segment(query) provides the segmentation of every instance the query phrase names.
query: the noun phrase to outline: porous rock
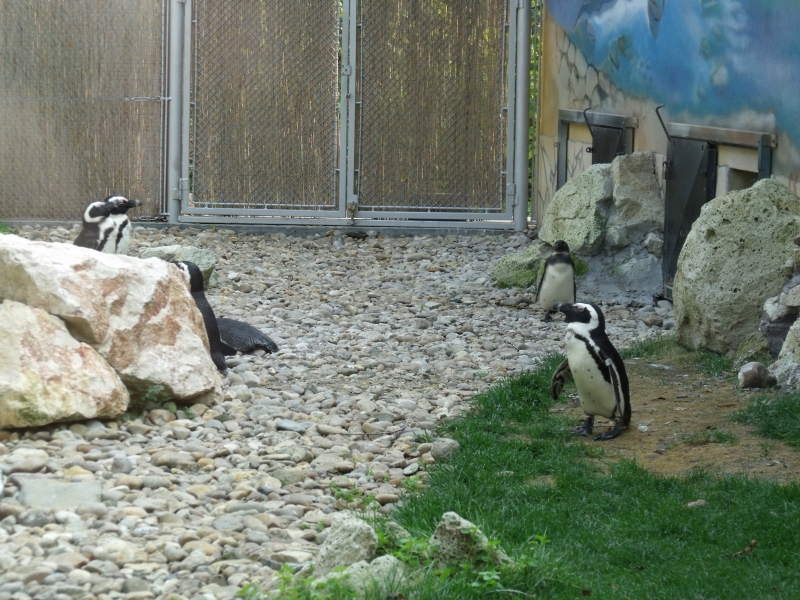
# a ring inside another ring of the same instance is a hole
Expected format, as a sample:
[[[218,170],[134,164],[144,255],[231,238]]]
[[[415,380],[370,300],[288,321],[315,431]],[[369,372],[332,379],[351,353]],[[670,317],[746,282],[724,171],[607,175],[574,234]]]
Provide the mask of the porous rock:
[[[617,249],[636,243],[644,243],[649,233],[663,228],[664,218],[664,203],[656,174],[654,153],[650,152],[636,152],[613,159],[610,172],[613,185],[612,202],[609,208],[605,239],[606,248]]]
[[[316,579],[312,585],[315,588],[319,587],[333,579],[340,579],[345,581],[353,590],[357,598],[371,597],[376,592],[383,598],[402,581],[404,570],[402,562],[394,556],[385,555],[375,558],[372,562],[358,561],[340,572],[332,573]]]
[[[328,535],[321,547],[314,568],[315,577],[321,577],[326,575],[336,568],[342,566],[348,566],[360,561],[369,561],[373,558],[377,548],[378,541],[376,533],[368,524],[349,513],[339,513],[333,517]]]
[[[550,254],[550,248],[541,242],[537,241],[521,252],[508,254],[499,259],[491,269],[490,275],[497,283],[498,287],[505,288],[525,288],[538,283],[541,264]]]
[[[57,422],[97,418],[112,418],[124,413],[128,406],[129,394],[119,377],[103,358],[90,346],[73,338],[62,321],[40,309],[5,299],[0,306],[0,383],[0,428],[33,427]]]
[[[608,213],[608,206],[612,203],[613,184],[610,174],[610,164],[598,164],[592,166],[577,177],[571,179],[560,189],[556,193],[546,209],[539,235],[541,240],[551,245],[558,240],[566,241],[571,251],[580,254],[595,254],[601,249],[605,235],[605,230]]]
[[[187,283],[177,267],[156,259],[142,260],[134,257],[111,255],[70,245],[28,241],[14,235],[0,236],[0,299],[11,299],[43,310],[62,319],[73,337],[92,346],[116,371],[131,393],[143,395],[157,388],[175,400],[214,401],[221,398],[221,379],[211,360],[203,320],[189,293]]]
[[[678,339],[681,344],[694,348],[705,348],[719,352],[735,350],[745,338],[758,328],[765,300],[780,293],[784,281],[784,265],[794,252],[793,240],[800,228],[800,198],[779,182],[765,178],[748,189],[729,193],[704,205],[685,242],[679,258],[673,290]]]
[[[438,563],[442,565],[459,564],[463,562],[473,562],[477,560],[493,565],[510,564],[511,560],[501,548],[490,544],[488,539],[477,526],[453,512],[448,512],[443,514],[440,522],[430,540],[431,545],[435,548],[435,556]]]

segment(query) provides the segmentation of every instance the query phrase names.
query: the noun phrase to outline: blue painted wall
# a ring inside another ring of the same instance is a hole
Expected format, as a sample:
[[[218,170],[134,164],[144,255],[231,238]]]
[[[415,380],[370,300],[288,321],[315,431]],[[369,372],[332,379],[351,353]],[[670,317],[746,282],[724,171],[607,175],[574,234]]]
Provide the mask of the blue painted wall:
[[[669,113],[694,115],[704,124],[725,127],[729,118],[745,111],[774,116],[775,133],[785,133],[795,147],[800,144],[800,0],[545,0],[549,14],[583,53],[589,63],[606,74],[623,91],[667,105]]]

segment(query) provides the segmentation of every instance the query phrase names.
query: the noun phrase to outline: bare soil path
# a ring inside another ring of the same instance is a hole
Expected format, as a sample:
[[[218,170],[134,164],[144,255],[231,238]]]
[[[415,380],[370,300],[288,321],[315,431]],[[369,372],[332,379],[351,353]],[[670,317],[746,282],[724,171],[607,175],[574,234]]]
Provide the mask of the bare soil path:
[[[737,390],[734,377],[713,377],[699,374],[668,359],[630,359],[626,361],[630,382],[633,414],[630,428],[619,437],[608,442],[595,442],[587,437],[585,444],[603,444],[606,453],[600,464],[621,459],[634,459],[645,468],[661,475],[679,475],[703,468],[722,475],[745,475],[777,482],[800,482],[800,451],[784,443],[756,435],[753,426],[734,422],[731,415],[747,406],[754,392]],[[555,406],[550,410],[574,418],[577,427],[584,417],[575,395],[572,402]],[[607,424],[600,420],[596,422],[596,432],[603,432]]]

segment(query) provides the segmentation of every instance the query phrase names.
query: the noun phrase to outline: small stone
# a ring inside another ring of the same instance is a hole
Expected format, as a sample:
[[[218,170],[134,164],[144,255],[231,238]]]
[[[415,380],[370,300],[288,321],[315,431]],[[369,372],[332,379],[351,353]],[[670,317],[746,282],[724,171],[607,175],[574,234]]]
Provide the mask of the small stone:
[[[444,460],[456,451],[460,450],[460,446],[457,441],[447,438],[438,438],[433,442],[430,452],[433,457],[437,462]]]
[[[766,366],[758,362],[750,362],[741,367],[738,373],[738,386],[740,389],[749,388],[762,388],[777,386],[777,378]]]

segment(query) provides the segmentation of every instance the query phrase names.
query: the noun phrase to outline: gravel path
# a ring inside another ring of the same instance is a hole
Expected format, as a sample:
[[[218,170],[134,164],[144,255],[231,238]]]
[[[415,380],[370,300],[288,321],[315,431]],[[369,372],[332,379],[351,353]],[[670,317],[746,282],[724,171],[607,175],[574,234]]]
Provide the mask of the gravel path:
[[[212,249],[219,257],[219,284],[207,293],[216,314],[244,320],[267,332],[280,346],[278,354],[229,357],[224,400],[219,406],[150,411],[142,420],[57,425],[32,431],[0,432],[0,451],[6,483],[0,506],[0,600],[202,599],[231,598],[245,583],[268,584],[283,563],[299,564],[313,558],[334,512],[346,506],[342,488],[368,493],[389,513],[405,487],[425,476],[424,465],[435,463],[430,444],[417,441],[442,419],[461,415],[469,399],[501,377],[534,368],[543,355],[563,349],[563,322],[546,324],[527,291],[495,289],[487,274],[502,254],[520,251],[529,243],[526,236],[388,237],[372,233],[364,240],[333,233],[308,237],[237,234],[230,230],[136,228],[131,254],[152,246],[183,244]],[[628,308],[609,303],[604,306],[610,338],[620,347],[658,331],[663,318],[670,327],[669,308]],[[78,231],[58,227],[21,230],[26,237],[71,243]],[[50,510],[25,508],[25,494],[55,494],[58,500]],[[94,494],[75,511],[58,507],[91,490]]]

